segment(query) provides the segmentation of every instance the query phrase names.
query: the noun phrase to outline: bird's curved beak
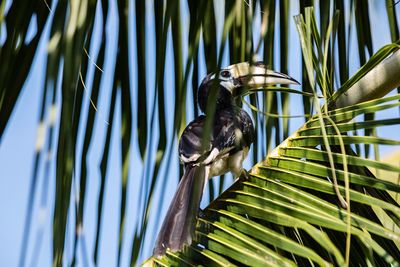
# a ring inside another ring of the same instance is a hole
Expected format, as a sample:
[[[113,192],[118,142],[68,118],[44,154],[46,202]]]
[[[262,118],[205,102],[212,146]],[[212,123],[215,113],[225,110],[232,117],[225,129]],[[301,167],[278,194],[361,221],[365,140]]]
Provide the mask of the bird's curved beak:
[[[256,62],[252,64],[246,62],[230,65],[228,68],[232,75],[236,86],[234,87],[248,87],[249,89],[253,89],[265,87],[271,85],[279,84],[284,85],[291,84],[295,84],[299,85],[300,83],[293,78],[285,74],[270,70],[261,62]]]

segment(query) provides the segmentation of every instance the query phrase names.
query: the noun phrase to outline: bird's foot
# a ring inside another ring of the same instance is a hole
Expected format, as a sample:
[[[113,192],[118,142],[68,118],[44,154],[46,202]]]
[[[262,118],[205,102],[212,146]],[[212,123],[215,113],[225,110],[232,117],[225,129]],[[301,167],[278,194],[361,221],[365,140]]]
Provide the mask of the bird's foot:
[[[243,168],[241,173],[239,177],[239,180],[244,181],[245,181],[249,180],[250,176],[249,172]]]

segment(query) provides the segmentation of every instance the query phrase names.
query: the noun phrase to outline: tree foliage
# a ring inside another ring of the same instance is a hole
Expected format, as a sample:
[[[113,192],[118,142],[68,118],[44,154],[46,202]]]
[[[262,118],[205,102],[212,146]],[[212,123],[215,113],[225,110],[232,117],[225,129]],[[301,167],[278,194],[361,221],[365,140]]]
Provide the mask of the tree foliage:
[[[204,74],[218,70],[222,65],[261,59],[273,69],[288,73],[297,64],[302,70],[301,89],[275,87],[249,92],[238,99],[238,103],[251,110],[257,131],[257,140],[252,150],[251,162],[255,164],[249,180],[239,180],[225,190],[230,181],[223,177],[210,182],[208,188],[210,203],[197,223],[197,241],[181,253],[171,253],[155,262],[162,265],[180,264],[227,265],[338,265],[349,264],[396,265],[400,262],[399,235],[400,212],[397,197],[400,188],[396,180],[388,180],[378,174],[386,170],[396,175],[400,172],[399,166],[380,162],[379,149],[382,145],[398,146],[400,141],[378,136],[379,129],[391,127],[398,131],[400,122],[397,115],[382,117],[374,113],[399,109],[399,94],[393,94],[381,99],[375,97],[388,93],[388,88],[377,90],[382,93],[338,108],[339,98],[352,93],[352,88],[371,70],[399,48],[399,34],[395,1],[377,2],[351,0],[319,1],[194,1],[164,0],[109,1],[105,0],[37,1],[1,1],[0,8],[0,141],[12,121],[11,116],[23,91],[32,89],[24,84],[35,65],[34,58],[40,54],[40,43],[45,42],[47,49],[44,85],[39,89],[42,95],[38,121],[38,142],[35,152],[20,260],[19,264],[25,267],[28,251],[40,251],[41,239],[32,240],[30,232],[36,230],[39,236],[44,234],[31,226],[35,200],[49,191],[39,189],[39,180],[55,179],[52,241],[53,266],[98,263],[102,224],[107,216],[103,214],[107,181],[110,177],[110,158],[115,158],[111,145],[115,138],[119,144],[120,172],[111,174],[120,180],[120,202],[117,263],[122,264],[124,244],[129,243],[128,261],[134,266],[151,253],[144,248],[154,240],[152,227],[160,221],[159,214],[167,197],[166,184],[177,181],[178,177],[170,177],[167,170],[175,165],[176,141],[189,119],[198,115],[195,98],[199,82]],[[374,50],[371,21],[376,5],[386,8],[385,24],[390,30],[392,44]],[[88,170],[99,167],[100,176],[94,207],[86,204],[93,177]],[[97,209],[93,239],[88,240],[84,233],[87,209]],[[133,224],[133,235],[126,230],[128,201],[133,201],[137,211]],[[303,53],[294,55],[290,52],[294,41],[289,38],[296,28]],[[289,132],[295,114],[304,117],[304,125],[293,133]],[[128,196],[131,179],[141,180],[137,196]],[[89,156],[92,146],[100,146],[103,152],[96,163]],[[300,95],[303,107],[291,110],[290,96]],[[361,69],[351,76],[351,60],[358,56]],[[101,95],[107,97],[105,112],[105,119],[99,111]],[[95,142],[97,124],[102,124],[104,139]],[[358,55],[351,54],[351,38],[356,38]],[[74,228],[73,238],[66,240],[68,229],[72,224]],[[288,16],[295,6],[299,6],[295,18]],[[72,253],[64,253],[72,239]],[[55,150],[55,158],[46,159],[46,155]],[[138,158],[137,166],[132,166],[133,158]],[[55,166],[55,172],[50,172],[50,166]],[[399,77],[392,77],[397,85]],[[43,176],[38,171],[45,168]]]

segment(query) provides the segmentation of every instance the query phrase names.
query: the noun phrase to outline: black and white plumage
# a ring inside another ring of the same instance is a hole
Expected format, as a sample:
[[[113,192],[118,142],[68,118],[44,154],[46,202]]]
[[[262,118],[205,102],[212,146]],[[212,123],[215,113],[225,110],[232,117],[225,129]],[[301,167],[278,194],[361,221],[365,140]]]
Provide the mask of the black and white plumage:
[[[242,169],[242,162],[246,156],[250,146],[254,141],[255,136],[253,123],[249,115],[242,109],[233,105],[231,105],[221,110],[217,110],[215,114],[213,126],[209,144],[203,147],[202,141],[204,134],[204,126],[206,118],[204,115],[198,117],[188,125],[182,134],[179,144],[180,161],[186,165],[203,165],[207,166],[206,171],[210,178],[214,176],[219,176],[231,170],[238,177]],[[238,156],[244,149],[243,157],[237,159],[234,155]],[[237,162],[231,160],[238,160]]]
[[[194,234],[197,214],[202,195],[203,189],[207,179],[224,174],[230,171],[237,177],[241,174],[243,161],[246,157],[249,149],[255,138],[255,130],[250,116],[242,109],[233,103],[238,89],[245,86],[256,88],[272,84],[299,84],[295,80],[284,74],[268,70],[263,63],[250,64],[246,62],[230,66],[220,71],[219,75],[209,74],[202,82],[198,91],[198,103],[201,110],[205,113],[211,90],[217,90],[216,95],[215,113],[212,124],[212,130],[205,139],[205,131],[206,115],[201,115],[187,125],[180,138],[179,145],[179,155],[185,171],[160,230],[153,253],[155,257],[164,255],[167,249],[174,251],[182,250],[183,246],[191,244]],[[213,83],[218,79],[217,86]]]

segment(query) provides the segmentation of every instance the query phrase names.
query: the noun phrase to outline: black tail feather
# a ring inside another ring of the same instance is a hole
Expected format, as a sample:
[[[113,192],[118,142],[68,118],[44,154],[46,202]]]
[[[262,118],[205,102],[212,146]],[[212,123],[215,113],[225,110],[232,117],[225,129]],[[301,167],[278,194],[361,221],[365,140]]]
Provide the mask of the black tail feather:
[[[197,214],[202,196],[204,184],[206,179],[205,167],[201,166],[187,166],[184,174],[179,184],[178,189],[174,196],[158,235],[157,240],[153,252],[154,257],[163,256],[168,248],[172,251],[177,251],[182,249],[184,245],[190,245],[193,237]]]

